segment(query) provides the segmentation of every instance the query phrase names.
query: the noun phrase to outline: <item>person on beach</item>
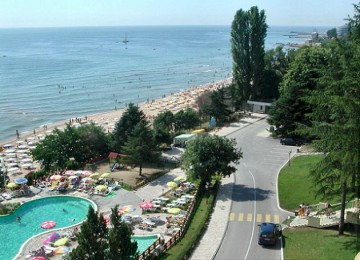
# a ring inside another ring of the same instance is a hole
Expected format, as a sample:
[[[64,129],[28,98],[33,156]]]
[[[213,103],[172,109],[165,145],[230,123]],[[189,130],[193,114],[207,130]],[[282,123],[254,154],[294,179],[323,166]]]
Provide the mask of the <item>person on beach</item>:
[[[16,130],[16,135],[18,140],[20,137],[20,135],[18,130]]]

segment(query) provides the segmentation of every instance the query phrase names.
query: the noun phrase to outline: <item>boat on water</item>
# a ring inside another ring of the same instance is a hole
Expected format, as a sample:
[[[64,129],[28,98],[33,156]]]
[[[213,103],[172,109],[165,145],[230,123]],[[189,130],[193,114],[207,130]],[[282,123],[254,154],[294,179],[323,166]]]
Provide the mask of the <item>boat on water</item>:
[[[125,37],[123,41],[122,42],[126,44],[127,43],[130,41],[127,39],[127,34],[125,34]]]

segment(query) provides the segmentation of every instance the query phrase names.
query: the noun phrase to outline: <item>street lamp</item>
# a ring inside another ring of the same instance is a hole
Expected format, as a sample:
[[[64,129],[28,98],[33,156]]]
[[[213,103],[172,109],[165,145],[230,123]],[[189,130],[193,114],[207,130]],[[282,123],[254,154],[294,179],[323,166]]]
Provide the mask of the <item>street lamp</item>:
[[[290,149],[289,154],[288,166],[290,167],[290,163],[291,155],[292,151]]]

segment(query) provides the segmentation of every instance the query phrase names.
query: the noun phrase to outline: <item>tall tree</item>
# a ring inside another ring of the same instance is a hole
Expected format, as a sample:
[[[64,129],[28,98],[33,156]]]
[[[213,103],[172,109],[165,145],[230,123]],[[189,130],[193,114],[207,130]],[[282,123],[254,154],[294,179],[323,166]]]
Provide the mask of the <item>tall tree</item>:
[[[108,237],[109,245],[109,250],[106,251],[106,259],[121,260],[134,260],[138,258],[138,251],[137,253],[138,246],[136,241],[132,241],[131,236],[133,233],[131,228],[128,224],[121,220],[121,215],[118,214],[118,206],[111,209],[112,212],[110,217],[112,228],[110,228]]]
[[[181,168],[185,170],[190,179],[200,179],[200,187],[203,188],[206,184],[206,183],[211,181],[212,177],[219,176],[228,176],[235,172],[236,168],[231,163],[238,164],[242,154],[241,150],[237,149],[236,146],[235,140],[215,135],[211,136],[202,136],[188,142],[183,158]]]
[[[159,149],[155,141],[154,134],[152,130],[143,122],[139,122],[135,127],[124,146],[122,146],[122,152],[127,155],[124,158],[124,162],[130,164],[137,164],[139,167],[139,175],[142,176],[142,170],[144,162],[157,162],[159,158],[160,154]]]
[[[126,142],[131,133],[139,122],[143,122],[146,124],[148,123],[146,119],[146,117],[142,110],[139,109],[139,107],[134,105],[135,104],[130,103],[127,110],[125,111],[119,121],[116,123],[114,131],[112,135],[112,148],[114,151],[121,152],[120,150],[121,148]]]
[[[104,219],[102,215],[99,216],[92,207],[89,207],[89,211],[86,219],[81,226],[81,232],[77,235],[78,245],[75,249],[70,252],[69,257],[71,259],[88,260],[92,260],[105,259],[105,252],[108,248],[108,244],[107,240],[108,230]]]
[[[231,45],[233,61],[233,76],[235,89],[232,91],[234,95],[233,98],[237,100],[236,104],[242,103],[245,110],[246,100],[253,99],[261,98],[263,94],[264,80],[264,70],[265,66],[264,59],[265,52],[264,47],[267,30],[266,18],[264,10],[259,12],[258,8],[254,5],[248,12],[241,9],[237,11],[232,24],[231,37]]]

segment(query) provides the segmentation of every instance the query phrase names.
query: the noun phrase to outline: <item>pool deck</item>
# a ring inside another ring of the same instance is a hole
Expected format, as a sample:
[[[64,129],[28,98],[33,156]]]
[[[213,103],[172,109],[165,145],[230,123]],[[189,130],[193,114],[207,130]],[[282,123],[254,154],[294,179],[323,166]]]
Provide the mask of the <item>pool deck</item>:
[[[50,192],[48,188],[40,189],[31,187],[32,195],[27,197],[14,198],[9,201],[10,203],[18,202],[22,203],[31,200],[56,195],[66,195],[80,197],[88,199],[94,202],[98,207],[99,212],[104,214],[105,216],[110,215],[111,209],[117,205],[120,207],[127,205],[133,205],[136,210],[131,214],[136,215],[140,215],[144,218],[146,218],[139,206],[139,205],[144,199],[149,201],[156,198],[172,189],[168,187],[167,188],[166,183],[179,176],[184,176],[185,174],[181,169],[176,168],[145,186],[135,191],[129,191],[122,189],[115,191],[115,195],[109,198],[107,197],[96,195],[91,195],[78,191],[68,192],[65,194],[60,194],[51,190]],[[163,224],[158,225],[150,230],[141,230],[135,225],[133,231],[135,235],[162,235],[167,242],[172,236],[165,235],[166,227],[166,218],[169,214],[162,213],[160,214],[151,214],[153,215],[160,216]],[[41,247],[43,242],[47,236],[55,230],[53,230],[44,234],[38,235],[24,244],[21,252],[16,259],[26,259],[26,256],[32,251]],[[74,228],[74,226],[58,230],[60,234],[65,232]],[[56,255],[51,257],[51,259],[61,259],[62,255]],[[73,247],[77,245],[76,241],[71,241],[70,245]]]

